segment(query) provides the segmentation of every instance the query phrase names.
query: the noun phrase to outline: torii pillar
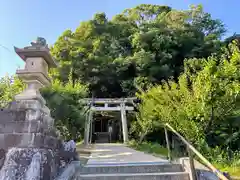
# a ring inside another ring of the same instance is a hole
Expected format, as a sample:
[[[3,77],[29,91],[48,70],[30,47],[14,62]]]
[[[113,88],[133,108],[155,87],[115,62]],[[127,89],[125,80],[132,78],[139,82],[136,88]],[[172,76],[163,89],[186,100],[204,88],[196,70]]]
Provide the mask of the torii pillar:
[[[88,145],[90,141],[89,137],[90,139],[90,130],[93,116],[93,112],[90,108],[90,110],[87,114],[86,120],[87,120],[85,123],[84,139],[84,145]]]
[[[121,109],[121,117],[122,125],[123,139],[124,143],[127,143],[128,141],[128,130],[127,123],[126,112],[125,103],[121,103],[120,105]]]

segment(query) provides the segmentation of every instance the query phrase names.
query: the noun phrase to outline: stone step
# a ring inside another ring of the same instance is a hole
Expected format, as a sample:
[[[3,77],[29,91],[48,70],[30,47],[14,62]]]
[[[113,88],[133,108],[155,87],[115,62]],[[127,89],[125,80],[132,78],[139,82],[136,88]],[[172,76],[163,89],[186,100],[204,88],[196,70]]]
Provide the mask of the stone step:
[[[76,180],[189,180],[189,174],[185,172],[175,172],[170,173],[141,173],[123,174],[93,174],[81,175],[77,176]]]
[[[170,172],[183,172],[184,170],[182,166],[183,165],[177,164],[153,164],[155,163],[149,164],[142,164],[139,163],[130,165],[132,164],[120,165],[122,164],[116,165],[97,165],[83,166],[80,171],[80,174],[107,174],[112,173],[110,174],[119,173],[151,173]]]

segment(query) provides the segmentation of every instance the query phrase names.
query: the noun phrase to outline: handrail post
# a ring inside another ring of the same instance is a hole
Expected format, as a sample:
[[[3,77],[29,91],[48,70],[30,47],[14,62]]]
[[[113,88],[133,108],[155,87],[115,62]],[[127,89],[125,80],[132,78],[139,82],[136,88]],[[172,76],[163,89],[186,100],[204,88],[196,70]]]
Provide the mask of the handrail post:
[[[190,173],[190,180],[197,180],[197,176],[194,164],[194,159],[190,148],[187,146],[188,153],[189,157],[189,162],[190,168],[189,171],[190,169],[189,175]]]
[[[172,160],[171,153],[170,145],[169,140],[168,132],[166,127],[164,127],[165,135],[166,141],[168,152],[168,160],[171,161]]]
[[[198,157],[199,158],[206,164],[204,165],[207,165],[212,171],[213,172],[222,180],[227,180],[229,179],[225,176],[208,161],[205,157],[190,144],[186,139],[182,136],[171,126],[167,123],[164,125],[169,129],[181,139],[193,153],[195,153]],[[194,168],[193,168],[194,170],[196,169]],[[194,165],[193,162],[192,164]]]

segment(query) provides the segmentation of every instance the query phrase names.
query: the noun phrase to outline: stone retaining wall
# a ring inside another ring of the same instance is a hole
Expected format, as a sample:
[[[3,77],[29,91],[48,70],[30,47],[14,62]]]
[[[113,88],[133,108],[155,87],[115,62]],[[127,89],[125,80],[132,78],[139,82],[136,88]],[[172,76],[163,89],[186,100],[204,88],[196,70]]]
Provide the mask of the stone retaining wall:
[[[7,178],[13,178],[17,180],[23,180],[28,179],[29,173],[33,167],[37,164],[35,158],[39,161],[40,174],[36,174],[39,180],[50,180],[56,178],[61,169],[62,169],[76,157],[76,154],[64,151],[62,142],[53,125],[53,120],[50,116],[50,112],[43,103],[37,100],[25,100],[27,101],[13,102],[6,108],[0,110],[0,149],[2,153],[0,155],[0,176]]]

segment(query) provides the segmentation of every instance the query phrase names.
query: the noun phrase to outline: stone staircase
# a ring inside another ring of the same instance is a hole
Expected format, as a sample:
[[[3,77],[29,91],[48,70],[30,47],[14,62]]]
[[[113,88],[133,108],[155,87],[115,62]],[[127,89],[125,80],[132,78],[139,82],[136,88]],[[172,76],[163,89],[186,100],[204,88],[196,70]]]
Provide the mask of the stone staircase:
[[[74,180],[189,180],[189,174],[183,169],[182,165],[178,164],[164,163],[152,163],[151,162],[147,163],[123,164],[113,164],[91,165],[87,165],[82,167],[77,171],[75,175]]]

